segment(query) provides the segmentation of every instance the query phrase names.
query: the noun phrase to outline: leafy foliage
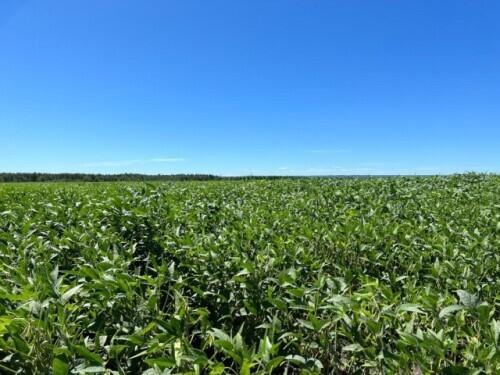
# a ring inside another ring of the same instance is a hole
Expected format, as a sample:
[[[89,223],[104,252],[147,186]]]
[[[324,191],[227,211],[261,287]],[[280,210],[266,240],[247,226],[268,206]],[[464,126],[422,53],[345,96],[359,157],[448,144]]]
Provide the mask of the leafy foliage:
[[[266,181],[211,181],[207,182],[2,185],[0,189],[0,373],[28,373],[195,374],[348,373],[371,374],[394,373],[478,373],[494,374],[500,371],[500,320],[498,312],[500,284],[500,180],[499,176],[467,175],[447,177],[411,177],[372,179],[305,179]]]

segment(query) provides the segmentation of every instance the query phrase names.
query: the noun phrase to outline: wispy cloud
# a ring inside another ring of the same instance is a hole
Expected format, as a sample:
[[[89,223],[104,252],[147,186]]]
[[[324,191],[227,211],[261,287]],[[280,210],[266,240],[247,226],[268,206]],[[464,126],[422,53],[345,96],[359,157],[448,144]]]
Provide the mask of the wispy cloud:
[[[361,167],[348,168],[337,166],[326,168],[309,168],[303,171],[303,174],[310,175],[362,175],[375,173],[378,170],[371,168],[359,168]]]
[[[149,159],[144,162],[153,163],[164,163],[179,162],[183,162],[188,160],[184,158],[152,158],[154,159]]]
[[[298,168],[282,167],[278,168],[278,174],[283,174],[284,173],[288,175],[320,175],[341,174],[343,169],[344,168],[333,166],[335,167],[323,168],[325,167],[303,168]]]
[[[319,154],[329,154],[342,153],[346,153],[350,151],[343,149],[310,149],[312,150],[307,150],[308,153]]]
[[[81,166],[86,167],[116,167],[137,165],[141,164],[162,163],[170,163],[183,162],[188,159],[182,158],[151,158],[149,159],[140,159],[126,160],[108,161],[90,162],[82,163]]]
[[[384,167],[396,167],[401,166],[401,163],[395,162],[365,162],[358,165],[361,167],[377,167],[375,168]]]
[[[357,166],[352,167],[334,166],[328,167],[321,167],[299,168],[288,168],[285,170],[281,168],[278,169],[278,173],[281,174],[304,176],[316,176],[339,175],[363,175],[392,174],[387,171],[377,168],[373,168]]]

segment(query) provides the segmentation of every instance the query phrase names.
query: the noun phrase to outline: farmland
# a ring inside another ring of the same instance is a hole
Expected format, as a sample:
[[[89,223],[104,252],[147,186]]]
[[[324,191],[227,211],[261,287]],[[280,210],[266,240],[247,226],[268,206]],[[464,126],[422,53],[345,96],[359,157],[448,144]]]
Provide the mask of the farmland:
[[[363,179],[305,179],[148,183],[94,183],[0,184],[0,373],[26,373],[207,374],[334,373],[397,374],[461,373],[500,373],[500,176],[474,174],[448,177],[410,177]]]

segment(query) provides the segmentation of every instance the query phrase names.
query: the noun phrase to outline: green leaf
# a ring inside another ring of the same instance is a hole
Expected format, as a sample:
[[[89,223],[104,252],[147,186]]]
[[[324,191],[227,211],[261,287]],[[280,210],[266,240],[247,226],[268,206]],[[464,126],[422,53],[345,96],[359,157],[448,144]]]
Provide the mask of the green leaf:
[[[81,284],[71,288],[62,295],[61,298],[62,303],[64,304],[71,299],[71,297],[79,293],[83,286],[82,284]]]
[[[53,282],[57,281],[59,272],[59,267],[57,264],[51,272],[50,271],[50,276]]]
[[[362,351],[364,350],[362,346],[359,344],[355,343],[343,347],[342,350],[343,351],[357,352]]]
[[[307,362],[305,358],[299,355],[289,355],[285,357],[285,359],[291,362],[296,364],[303,365]]]
[[[63,358],[59,358],[55,357],[53,361],[53,367],[52,365],[54,375],[67,375],[69,372],[69,366],[66,360],[61,359]]]
[[[226,341],[232,341],[231,337],[223,331],[219,329],[215,328],[213,328],[212,331],[213,336],[221,340]]]
[[[459,305],[451,305],[442,309],[439,314],[439,318],[444,318],[457,311],[459,311],[463,309],[463,306]]]
[[[497,345],[499,344],[500,330],[500,321],[494,320],[491,323],[491,330],[493,334],[495,343]]]
[[[471,308],[476,307],[479,303],[479,298],[476,296],[471,294],[464,290],[457,290],[457,294],[459,297],[461,303],[465,306]]]
[[[0,316],[0,335],[8,331],[8,327],[12,321],[13,320],[11,317],[5,316]]]
[[[215,363],[217,364],[214,364],[210,371],[210,375],[221,375],[225,373],[225,369],[224,365],[220,363]]]
[[[272,373],[273,370],[282,364],[285,359],[285,357],[283,356],[278,356],[268,361],[266,365],[266,370],[270,373]]]
[[[149,368],[141,373],[141,375],[162,375],[161,370],[160,370],[153,368]]]
[[[100,366],[90,366],[85,368],[77,370],[78,375],[79,374],[99,373],[103,373],[107,370],[104,367]]]
[[[97,364],[101,364],[101,366],[104,362],[104,360],[97,354],[92,352],[87,348],[85,346],[79,345],[74,345],[73,348],[77,351],[79,355],[87,360],[92,363]]]
[[[156,366],[162,370],[168,368],[172,368],[176,366],[176,362],[175,359],[167,357],[158,357],[160,358],[156,358],[146,359],[145,361],[148,365],[152,367]]]
[[[251,369],[252,365],[250,360],[246,358],[245,358],[241,367],[240,371],[240,375],[250,375],[251,373]]]
[[[403,312],[413,312],[422,314],[426,314],[420,308],[421,306],[417,304],[401,304],[397,309],[397,311],[398,313]]]
[[[308,329],[313,330],[315,329],[314,325],[309,321],[300,319],[298,321],[300,325]]]

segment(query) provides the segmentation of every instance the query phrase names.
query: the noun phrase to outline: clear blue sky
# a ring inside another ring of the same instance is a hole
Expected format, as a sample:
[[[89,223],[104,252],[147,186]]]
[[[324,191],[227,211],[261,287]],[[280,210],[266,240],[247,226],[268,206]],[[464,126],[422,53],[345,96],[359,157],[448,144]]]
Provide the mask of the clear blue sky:
[[[96,0],[1,0],[0,5],[0,171],[192,173],[199,172],[227,175],[252,174],[329,174],[446,173],[473,171],[500,172],[500,2],[496,0],[403,1],[331,0],[197,0],[160,1]]]

